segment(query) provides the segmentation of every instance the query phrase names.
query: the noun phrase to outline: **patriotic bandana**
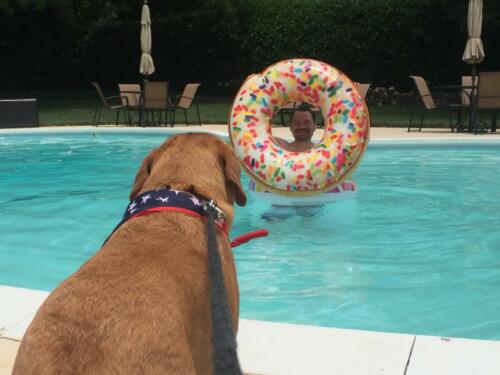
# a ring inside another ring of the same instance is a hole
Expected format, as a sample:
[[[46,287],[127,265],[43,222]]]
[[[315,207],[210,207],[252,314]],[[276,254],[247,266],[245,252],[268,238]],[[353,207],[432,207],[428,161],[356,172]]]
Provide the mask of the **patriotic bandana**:
[[[160,189],[146,192],[139,195],[132,200],[127,207],[120,223],[115,228],[108,238],[123,224],[130,219],[141,216],[145,216],[154,212],[167,211],[172,211],[185,213],[194,216],[206,218],[204,206],[210,202],[201,199],[191,194],[186,192],[168,189]],[[227,236],[227,228],[223,213],[220,209],[216,208],[219,213],[218,217],[215,223]]]

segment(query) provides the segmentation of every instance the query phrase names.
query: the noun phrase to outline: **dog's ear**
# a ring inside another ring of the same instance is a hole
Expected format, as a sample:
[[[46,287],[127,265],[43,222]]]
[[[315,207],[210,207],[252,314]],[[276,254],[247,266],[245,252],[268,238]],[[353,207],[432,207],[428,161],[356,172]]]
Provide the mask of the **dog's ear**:
[[[156,148],[143,160],[135,178],[134,184],[130,193],[129,199],[131,201],[135,198],[142,187],[150,175],[153,163],[160,152],[162,148]]]
[[[230,150],[224,153],[225,161],[225,170],[226,186],[228,193],[234,197],[234,199],[239,206],[243,206],[247,203],[247,199],[241,184],[240,175],[240,166],[236,156],[233,151],[229,149]]]

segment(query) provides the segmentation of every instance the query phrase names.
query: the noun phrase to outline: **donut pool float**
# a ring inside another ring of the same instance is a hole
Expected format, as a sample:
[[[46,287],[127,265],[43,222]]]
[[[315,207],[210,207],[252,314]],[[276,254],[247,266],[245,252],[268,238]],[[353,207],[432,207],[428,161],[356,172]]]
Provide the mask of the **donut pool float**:
[[[339,185],[351,174],[359,163],[368,144],[370,123],[369,114],[365,102],[350,79],[340,71],[325,63],[310,59],[291,59],[279,62],[267,68],[260,74],[250,75],[243,84],[234,100],[229,120],[229,132],[232,145],[244,169],[256,183],[266,190],[277,194],[298,196],[317,195],[327,192]],[[292,102],[305,102],[320,109],[324,120],[325,128],[322,140],[307,152],[294,152],[285,150],[276,143],[272,135],[271,122],[275,112],[278,108]]]

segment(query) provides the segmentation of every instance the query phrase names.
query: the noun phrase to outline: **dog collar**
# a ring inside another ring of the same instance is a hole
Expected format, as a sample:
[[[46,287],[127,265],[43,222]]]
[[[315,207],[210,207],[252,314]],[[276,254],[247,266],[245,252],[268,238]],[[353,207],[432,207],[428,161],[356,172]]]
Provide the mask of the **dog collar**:
[[[168,189],[157,189],[159,190],[148,191],[139,195],[129,203],[121,220],[104,242],[103,246],[117,229],[127,221],[134,218],[151,214],[155,212],[168,211],[180,212],[207,220],[206,213],[206,206],[211,206],[217,211],[218,215],[215,223],[225,234],[229,241],[228,230],[223,211],[214,205],[213,201],[204,200],[186,192]],[[260,229],[237,237],[231,242],[231,247],[235,247],[247,242],[252,239],[268,235],[268,231],[264,229]]]
[[[105,241],[106,242],[119,227],[129,220],[142,216],[145,216],[156,212],[169,211],[180,212],[207,220],[205,213],[205,209],[206,205],[213,205],[213,201],[206,201],[186,192],[169,189],[159,189],[145,192],[135,197],[129,204],[126,209],[122,219]],[[216,207],[215,208],[218,214],[215,224],[223,231],[229,240],[227,224],[225,220],[223,211]]]
[[[124,222],[133,218],[147,215],[155,212],[166,211],[172,211],[185,213],[193,216],[205,218],[205,213],[204,206],[214,203],[199,198],[192,194],[182,191],[170,189],[161,189],[145,192],[139,195],[133,200],[128,205],[123,216],[122,221]],[[215,222],[218,227],[228,236],[228,232],[224,213],[217,207],[218,217]]]

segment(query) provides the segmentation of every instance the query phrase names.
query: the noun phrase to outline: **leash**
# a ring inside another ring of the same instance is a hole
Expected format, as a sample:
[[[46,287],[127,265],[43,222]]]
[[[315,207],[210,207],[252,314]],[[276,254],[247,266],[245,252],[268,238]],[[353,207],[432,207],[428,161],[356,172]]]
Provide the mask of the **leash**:
[[[203,203],[203,208],[207,221],[208,255],[208,263],[210,280],[211,296],[212,341],[213,349],[214,374],[219,375],[241,375],[242,373],[237,354],[237,347],[236,338],[231,320],[226,291],[217,241],[215,221],[221,219],[222,211],[216,206],[213,201]]]
[[[201,200],[195,196],[185,192],[167,189],[159,189],[146,192],[134,198],[129,204],[122,219],[104,242],[102,247],[109,239],[123,224],[129,220],[157,212],[168,211],[180,212],[205,219],[207,223],[208,269],[210,283],[213,356],[214,370],[214,375],[241,375],[242,373],[237,354],[237,347],[236,338],[231,319],[220,256],[218,248],[216,228],[220,229],[229,241],[228,232],[224,212],[216,206],[213,200],[209,201]],[[230,244],[232,248],[247,242],[251,239],[268,235],[268,230],[260,229],[237,237]]]
[[[231,241],[231,247],[234,248],[255,238],[268,236],[269,232],[265,229],[259,229],[254,231],[238,236]]]

